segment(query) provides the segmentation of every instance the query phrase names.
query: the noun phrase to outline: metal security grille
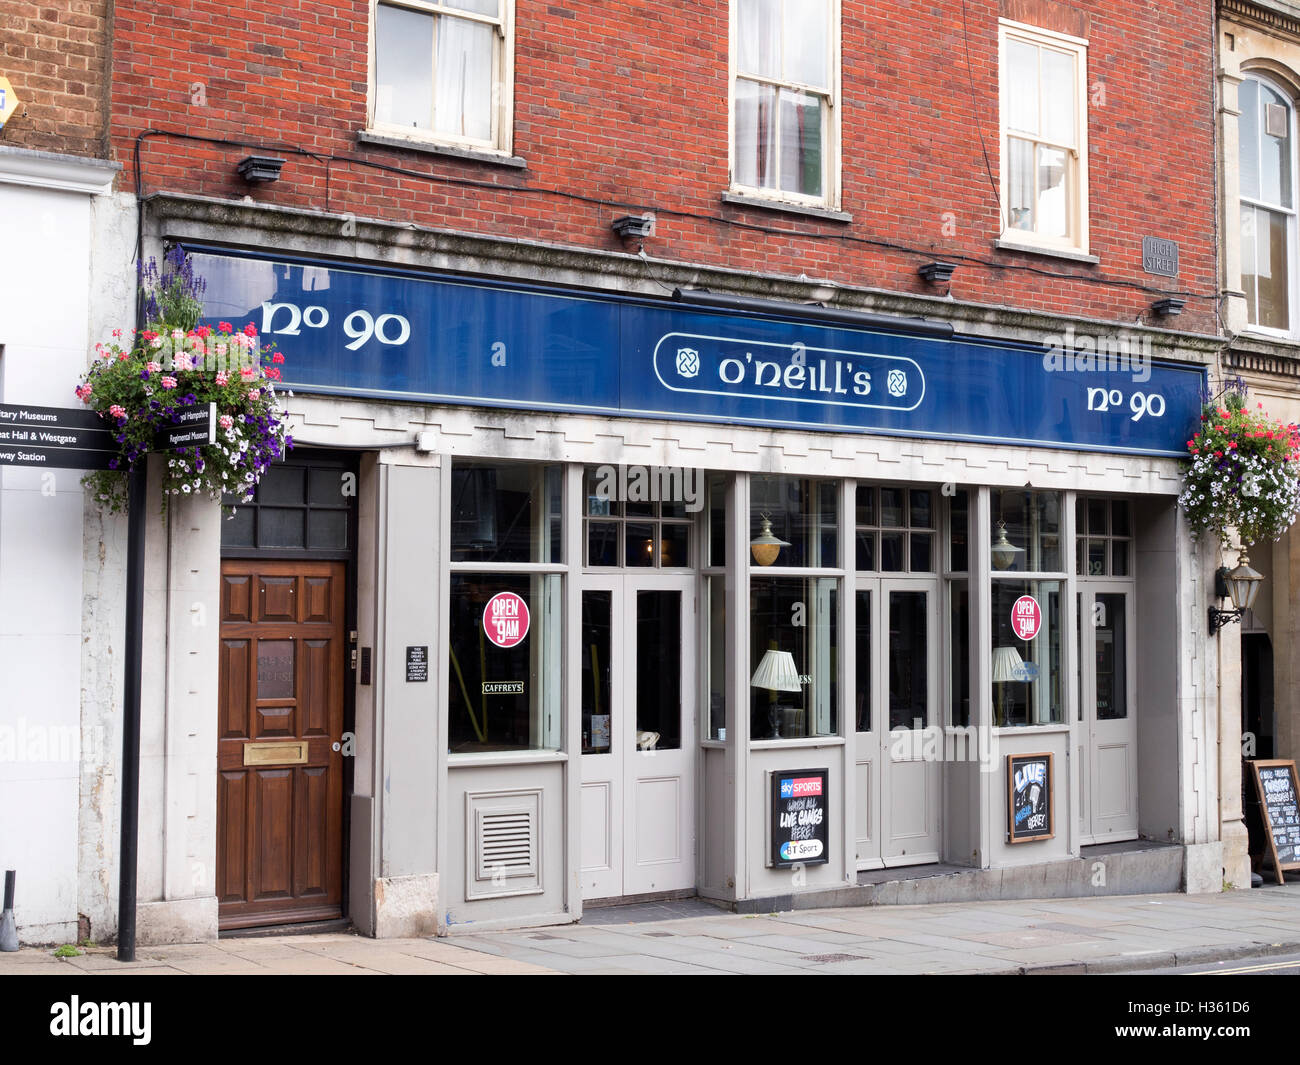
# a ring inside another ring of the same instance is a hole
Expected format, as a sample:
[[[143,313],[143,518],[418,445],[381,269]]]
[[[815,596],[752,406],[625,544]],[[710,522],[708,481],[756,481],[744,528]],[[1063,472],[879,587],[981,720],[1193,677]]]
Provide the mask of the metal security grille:
[[[476,841],[478,876],[480,880],[493,880],[505,877],[530,876],[534,874],[536,865],[536,836],[533,810],[520,808],[503,810],[479,811],[478,822],[478,837]]]

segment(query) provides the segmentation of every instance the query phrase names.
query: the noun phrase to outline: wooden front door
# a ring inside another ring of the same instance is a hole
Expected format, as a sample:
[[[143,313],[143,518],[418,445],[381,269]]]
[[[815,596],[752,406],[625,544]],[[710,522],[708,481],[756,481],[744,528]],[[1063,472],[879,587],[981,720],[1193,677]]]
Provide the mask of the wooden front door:
[[[342,917],[343,755],[336,747],[343,732],[345,658],[345,562],[228,560],[222,562],[219,700],[217,888],[221,929]]]

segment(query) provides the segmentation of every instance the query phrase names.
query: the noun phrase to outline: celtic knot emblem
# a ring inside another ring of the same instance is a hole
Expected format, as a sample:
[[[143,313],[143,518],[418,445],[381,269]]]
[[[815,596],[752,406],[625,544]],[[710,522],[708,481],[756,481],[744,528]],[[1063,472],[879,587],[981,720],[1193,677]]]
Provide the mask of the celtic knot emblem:
[[[906,373],[900,369],[892,369],[888,371],[887,380],[887,388],[890,395],[897,397],[901,397],[907,394],[907,380]]]
[[[684,377],[692,378],[698,375],[699,369],[699,356],[697,350],[690,348],[681,348],[677,350],[676,361],[676,367],[679,374]]]

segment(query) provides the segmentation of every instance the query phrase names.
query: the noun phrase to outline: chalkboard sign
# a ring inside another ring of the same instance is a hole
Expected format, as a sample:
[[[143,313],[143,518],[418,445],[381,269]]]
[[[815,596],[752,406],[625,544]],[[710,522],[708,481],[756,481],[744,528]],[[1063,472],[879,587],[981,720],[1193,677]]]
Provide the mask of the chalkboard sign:
[[[1054,834],[1053,795],[1053,755],[1049,753],[1007,755],[1008,843],[1018,843],[1052,838]]]
[[[1284,882],[1283,870],[1300,869],[1300,784],[1297,780],[1297,768],[1294,760],[1259,760],[1251,763],[1258,794],[1263,812],[1276,879],[1279,884]]]
[[[787,868],[796,865],[824,864],[829,862],[829,794],[827,769],[773,772],[771,776],[772,800],[771,823],[771,862],[774,867]]]

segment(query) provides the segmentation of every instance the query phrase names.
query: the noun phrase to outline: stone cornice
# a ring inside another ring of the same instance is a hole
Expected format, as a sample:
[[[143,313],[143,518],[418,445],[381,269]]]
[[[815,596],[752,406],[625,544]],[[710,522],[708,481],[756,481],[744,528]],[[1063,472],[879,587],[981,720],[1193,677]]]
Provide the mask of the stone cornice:
[[[841,284],[831,281],[666,260],[620,252],[405,225],[296,208],[161,192],[146,197],[150,231],[162,240],[188,240],[240,248],[264,248],[297,254],[480,275],[664,298],[675,288],[701,288],[764,299],[809,303],[904,317],[922,317],[951,322],[958,333],[1038,342],[1072,324],[1079,334],[1120,333],[1150,338],[1154,355],[1201,363],[1210,363],[1226,341],[1216,336],[1159,329],[1137,323],[1053,315],[1009,307]]]
[[[97,195],[109,194],[121,164],[103,160],[21,148],[0,144],[0,182]]]
[[[1300,6],[1277,0],[1219,0],[1220,17],[1229,16],[1243,21],[1252,22],[1269,31],[1288,35],[1300,41]]]

